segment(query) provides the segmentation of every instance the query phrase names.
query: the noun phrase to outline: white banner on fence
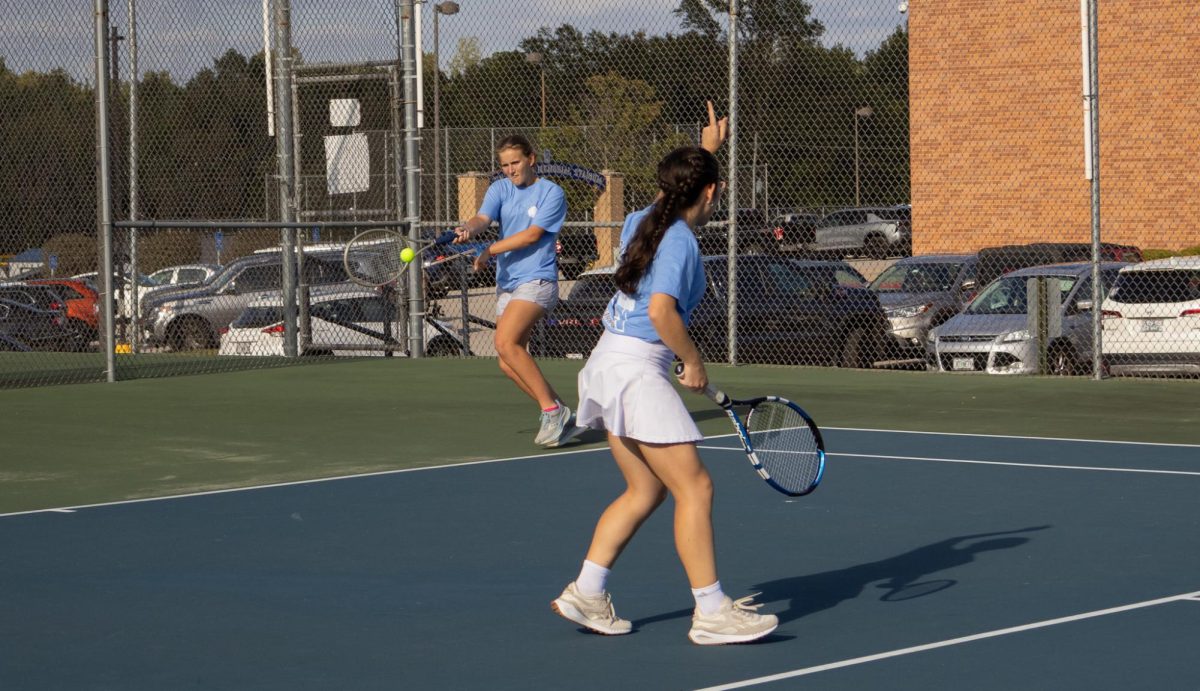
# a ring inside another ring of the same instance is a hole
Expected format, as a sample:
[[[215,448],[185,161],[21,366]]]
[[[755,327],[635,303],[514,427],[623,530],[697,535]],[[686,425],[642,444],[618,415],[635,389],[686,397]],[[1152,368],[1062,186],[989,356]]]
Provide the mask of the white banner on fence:
[[[327,190],[330,195],[367,191],[370,184],[369,146],[366,134],[358,133],[347,135],[331,135],[324,138],[326,158]]]

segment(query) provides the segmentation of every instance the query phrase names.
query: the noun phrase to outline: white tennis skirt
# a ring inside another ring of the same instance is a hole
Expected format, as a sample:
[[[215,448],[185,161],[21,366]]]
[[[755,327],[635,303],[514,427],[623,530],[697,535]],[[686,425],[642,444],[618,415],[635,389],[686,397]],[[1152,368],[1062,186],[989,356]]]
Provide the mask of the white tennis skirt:
[[[577,424],[643,442],[665,444],[696,442],[703,438],[673,384],[673,353],[665,345],[605,331],[578,376],[579,405],[576,412]]]

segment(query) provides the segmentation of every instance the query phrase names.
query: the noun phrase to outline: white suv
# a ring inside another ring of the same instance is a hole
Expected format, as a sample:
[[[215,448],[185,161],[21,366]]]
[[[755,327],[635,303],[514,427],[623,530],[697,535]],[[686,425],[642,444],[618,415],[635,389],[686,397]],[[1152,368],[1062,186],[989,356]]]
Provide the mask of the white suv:
[[[1200,375],[1200,257],[1192,256],[1148,261],[1127,267],[1121,271],[1111,293],[1103,302],[1102,352],[1110,371],[1115,374],[1191,373]]]
[[[807,247],[814,252],[837,252],[843,256],[861,255],[873,258],[884,258],[890,256],[907,256],[911,254],[912,241],[911,226],[911,209],[907,206],[863,208],[844,209],[832,212],[820,220],[815,228],[813,241]]]

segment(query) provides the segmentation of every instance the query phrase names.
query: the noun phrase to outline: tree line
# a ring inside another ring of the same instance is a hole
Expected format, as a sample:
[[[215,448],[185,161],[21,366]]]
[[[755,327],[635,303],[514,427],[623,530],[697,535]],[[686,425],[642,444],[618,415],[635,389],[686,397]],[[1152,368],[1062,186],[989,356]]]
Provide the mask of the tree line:
[[[433,60],[425,60],[426,124],[429,128],[434,79],[440,80],[440,121],[450,132],[450,172],[488,168],[491,141],[464,133],[493,130],[526,132],[557,160],[624,173],[629,208],[653,197],[654,164],[667,149],[694,138],[705,100],[714,99],[720,112],[728,112],[728,40],[723,34],[721,0],[681,0],[677,11],[685,31],[673,34],[583,32],[570,25],[542,29],[519,43],[519,50],[481,56],[468,41],[449,62],[451,69],[435,75]],[[871,106],[873,116],[861,122],[859,148],[864,204],[908,202],[907,34],[901,27],[862,58],[846,47],[820,45],[823,29],[806,2],[746,2],[739,37],[739,183],[744,190],[768,177],[773,208],[849,206],[854,192],[853,126],[856,108]],[[267,134],[263,56],[229,51],[182,84],[165,72],[146,72],[138,84],[139,215],[144,218],[263,219],[277,214],[275,140]],[[94,93],[62,71],[15,73],[0,59],[0,141],[6,158],[0,168],[0,254],[43,246],[51,236],[69,233],[94,234],[96,211]],[[325,175],[323,136],[337,132],[328,122],[329,98],[358,98],[362,106],[361,129],[387,131],[392,127],[391,95],[385,82],[348,81],[301,88],[296,122],[303,136],[298,154],[305,177]],[[128,82],[112,90],[113,199],[116,218],[128,217]],[[575,219],[591,207],[592,190],[568,186]],[[433,166],[431,137],[425,132],[422,164],[427,180]],[[423,216],[433,217],[433,192],[427,181],[422,188]],[[387,153],[371,151],[380,172],[397,169]],[[546,128],[541,129],[541,79],[547,83]],[[751,193],[743,191],[738,204],[748,206]],[[538,64],[527,59],[530,52],[542,55]],[[167,252],[156,263],[176,259]]]

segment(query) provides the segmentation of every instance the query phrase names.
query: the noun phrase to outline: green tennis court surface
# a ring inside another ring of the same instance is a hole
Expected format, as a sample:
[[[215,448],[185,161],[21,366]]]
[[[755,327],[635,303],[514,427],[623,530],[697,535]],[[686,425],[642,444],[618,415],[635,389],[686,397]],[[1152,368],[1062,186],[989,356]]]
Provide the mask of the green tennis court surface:
[[[535,406],[521,399],[491,360],[378,360],[194,376],[27,389],[1,392],[6,412],[0,424],[0,513],[180,493],[536,453],[530,442],[536,430]],[[924,373],[757,367],[712,367],[710,375],[734,396],[775,392],[800,402],[824,426],[1172,442],[1200,442],[1200,413],[1195,382],[931,376]],[[542,365],[563,396],[573,400],[579,361],[546,361]],[[706,434],[726,432],[724,416],[700,396],[686,396]],[[601,435],[591,435],[584,443],[602,445]]]

